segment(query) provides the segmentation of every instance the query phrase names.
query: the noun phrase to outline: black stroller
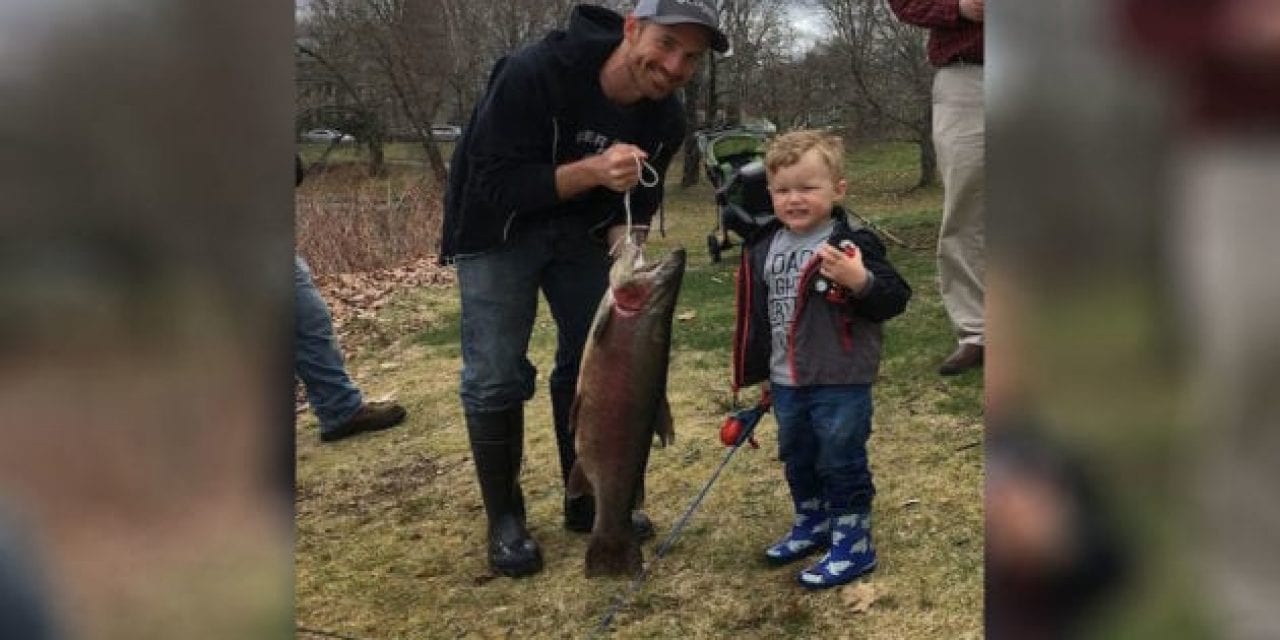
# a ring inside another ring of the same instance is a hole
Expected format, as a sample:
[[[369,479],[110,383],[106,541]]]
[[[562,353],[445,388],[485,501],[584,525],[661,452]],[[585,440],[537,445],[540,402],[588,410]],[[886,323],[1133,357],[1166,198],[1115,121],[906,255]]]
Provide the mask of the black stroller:
[[[767,142],[765,135],[736,128],[723,130],[697,133],[696,140],[703,157],[707,177],[714,188],[717,208],[717,226],[713,233],[707,236],[707,244],[712,262],[719,262],[723,251],[735,245],[728,236],[731,231],[744,241],[774,218],[774,214],[768,191],[763,161]]]

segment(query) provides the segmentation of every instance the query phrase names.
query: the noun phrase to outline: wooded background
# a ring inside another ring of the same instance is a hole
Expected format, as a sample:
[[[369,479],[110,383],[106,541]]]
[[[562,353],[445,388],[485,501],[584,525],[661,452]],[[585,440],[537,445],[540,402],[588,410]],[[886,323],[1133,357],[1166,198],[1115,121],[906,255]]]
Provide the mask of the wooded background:
[[[392,140],[420,143],[430,177],[441,185],[447,174],[445,159],[430,127],[434,124],[464,124],[483,89],[491,66],[499,58],[565,24],[574,0],[509,0],[502,2],[474,2],[466,0],[299,0],[296,6],[297,132],[323,126],[352,134],[366,151],[370,175],[385,174],[384,145]],[[936,161],[930,137],[932,73],[925,56],[925,31],[897,22],[884,0],[719,0],[720,21],[732,44],[726,55],[710,54],[694,79],[682,91],[691,131],[715,127],[772,123],[780,131],[800,127],[827,127],[839,132],[851,141],[909,141],[919,146],[920,187],[936,182]],[[698,181],[698,150],[689,138],[681,183],[688,185]],[[634,6],[631,0],[596,2],[624,14]]]

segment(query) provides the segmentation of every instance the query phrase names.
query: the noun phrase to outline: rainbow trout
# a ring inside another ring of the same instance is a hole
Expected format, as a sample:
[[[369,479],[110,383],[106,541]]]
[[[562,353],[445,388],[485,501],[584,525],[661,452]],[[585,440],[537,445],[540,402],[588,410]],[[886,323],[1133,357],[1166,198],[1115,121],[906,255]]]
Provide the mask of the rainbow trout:
[[[567,486],[568,496],[594,495],[596,508],[594,525],[586,556],[585,572],[587,577],[635,574],[642,568],[642,552],[631,525],[631,512],[643,504],[643,481],[649,453],[655,434],[663,446],[675,439],[666,393],[673,315],[686,263],[686,252],[678,247],[659,262],[638,267],[639,247],[625,243],[610,272],[608,289],[600,303],[585,347],[571,419],[577,455]]]

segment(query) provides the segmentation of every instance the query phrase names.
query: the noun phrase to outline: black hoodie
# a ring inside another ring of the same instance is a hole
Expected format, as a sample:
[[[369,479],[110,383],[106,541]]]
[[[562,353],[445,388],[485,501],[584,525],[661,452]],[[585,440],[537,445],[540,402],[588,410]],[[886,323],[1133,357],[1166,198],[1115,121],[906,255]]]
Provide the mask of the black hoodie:
[[[662,177],[685,135],[683,107],[674,96],[656,102],[647,100],[622,108],[605,99],[599,84],[601,66],[622,40],[623,17],[603,7],[579,5],[571,13],[567,30],[554,30],[543,39],[497,62],[486,90],[454,151],[444,205],[441,262],[450,261],[454,256],[484,252],[501,245],[528,225],[563,215],[586,216],[598,238],[607,226],[624,222],[623,196],[600,186],[570,200],[560,201],[555,188],[555,168],[601,151],[616,141],[634,144],[649,152],[649,162]],[[662,202],[662,181],[655,187],[636,186],[631,195],[633,223],[646,224]]]

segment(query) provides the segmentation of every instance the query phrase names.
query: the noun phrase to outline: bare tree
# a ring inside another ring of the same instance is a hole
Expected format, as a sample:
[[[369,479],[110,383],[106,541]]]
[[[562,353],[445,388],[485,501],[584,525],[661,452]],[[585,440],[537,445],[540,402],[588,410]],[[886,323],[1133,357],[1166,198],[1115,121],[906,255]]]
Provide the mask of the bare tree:
[[[340,68],[323,55],[307,39],[296,42],[297,59],[298,129],[304,129],[319,126],[330,127],[351,134],[368,148],[370,158],[368,168],[370,176],[385,176],[384,142],[386,135],[385,125],[376,110]],[[322,155],[322,161],[338,146],[340,139],[335,139]]]
[[[484,90],[489,71],[499,58],[535,41],[554,28],[564,26],[575,0],[507,0],[503,2],[477,2],[473,0],[440,0],[446,17],[450,49],[454,52],[448,69],[447,84],[450,93],[448,110],[457,121],[465,120]]]
[[[317,60],[322,60],[359,103],[371,108],[389,107],[400,116],[398,124],[422,144],[432,175],[438,184],[444,185],[447,171],[441,153],[431,133],[431,124],[443,101],[444,71],[450,68],[450,48],[447,41],[447,17],[441,6],[444,0],[312,0],[305,26],[310,43],[308,49]]]
[[[926,35],[923,30],[902,23],[895,18],[884,0],[818,0],[832,27],[832,48],[844,57],[853,85],[853,95],[860,112],[857,121],[861,127],[872,127],[888,137],[900,137],[916,144],[920,151],[920,177],[916,188],[937,184],[937,162],[931,136],[931,84],[934,70],[928,65],[925,48]]]
[[[783,27],[786,23],[784,13],[787,3],[783,0],[721,0],[721,25],[732,44],[732,54],[720,60],[716,72],[717,79],[724,81],[714,88],[724,100],[727,124],[738,124],[746,112],[757,115],[758,98],[773,90],[770,84],[771,79],[764,73],[766,64],[786,56],[788,44],[784,37],[791,32]]]

